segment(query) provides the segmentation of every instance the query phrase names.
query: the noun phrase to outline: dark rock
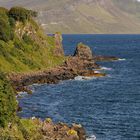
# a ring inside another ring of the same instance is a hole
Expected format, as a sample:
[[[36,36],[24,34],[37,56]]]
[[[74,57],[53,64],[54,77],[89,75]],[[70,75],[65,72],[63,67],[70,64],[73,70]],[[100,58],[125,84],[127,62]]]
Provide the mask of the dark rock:
[[[97,61],[114,61],[119,59],[119,58],[112,56],[104,56],[98,55],[100,56],[94,56],[94,60]]]
[[[74,124],[73,123],[72,130],[73,128],[76,132],[77,130],[77,133],[79,137],[80,140],[86,140],[86,132],[84,128],[79,124],[80,125]]]
[[[91,50],[90,47],[87,46],[81,43],[79,43],[74,54],[74,56],[79,58],[82,59],[88,60],[93,59],[93,55]]]
[[[43,121],[45,122],[40,122],[41,128],[41,133],[43,134],[44,138],[50,140],[50,139],[53,140],[57,140],[55,139],[60,140],[86,140],[85,131],[82,127],[83,126],[79,127],[78,124],[76,127],[76,125],[72,127],[71,127],[64,123],[60,123],[56,124],[51,121]],[[36,122],[36,118],[34,121]]]
[[[18,104],[17,111],[17,112],[21,112],[22,110],[22,106],[21,108]]]

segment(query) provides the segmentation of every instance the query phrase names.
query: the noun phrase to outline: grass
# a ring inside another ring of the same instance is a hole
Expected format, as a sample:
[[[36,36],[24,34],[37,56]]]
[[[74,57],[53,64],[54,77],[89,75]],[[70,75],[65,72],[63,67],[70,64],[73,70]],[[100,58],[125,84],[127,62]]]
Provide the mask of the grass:
[[[16,25],[12,26],[10,24],[8,10],[0,8],[0,140],[36,140],[43,139],[43,135],[42,135],[40,127],[39,120],[25,119],[21,119],[16,116],[17,106],[17,102],[15,96],[16,95],[6,74],[14,72],[17,73],[25,73],[48,69],[56,66],[62,64],[65,59],[64,55],[58,56],[54,52],[56,48],[55,43],[55,38],[52,36],[47,36],[43,31],[32,18],[26,19],[26,15],[23,14],[28,12],[25,10],[27,9],[19,8],[14,11],[17,13],[16,18],[21,20],[12,19]],[[18,16],[19,12],[21,15],[20,19]],[[22,13],[25,17],[23,19]],[[19,10],[22,9],[23,13]],[[12,37],[11,34],[8,33],[12,33]],[[6,27],[5,25],[6,22]]]

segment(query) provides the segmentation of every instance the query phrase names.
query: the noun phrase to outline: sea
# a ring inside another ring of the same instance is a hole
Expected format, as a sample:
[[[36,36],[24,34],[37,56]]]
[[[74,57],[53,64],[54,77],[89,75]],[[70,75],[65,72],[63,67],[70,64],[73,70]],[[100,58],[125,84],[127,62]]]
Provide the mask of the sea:
[[[48,117],[52,118],[54,122],[64,122],[70,124],[75,123],[79,123],[83,125],[86,130],[89,137],[88,140],[94,140],[96,135],[96,140],[140,140],[140,35],[98,35],[94,34],[78,35],[66,34],[68,35],[63,35],[63,46],[65,51],[65,55],[73,55],[77,44],[81,42],[89,46],[92,50],[94,55],[98,55],[115,56],[121,59],[117,61],[107,62],[98,62],[102,67],[102,71],[108,75],[101,78],[93,78],[84,80],[79,76],[74,79],[70,79],[66,81],[61,81],[57,84],[52,84],[32,85],[31,87],[33,91],[33,95],[21,94],[22,98],[18,99],[21,107],[23,108],[23,111],[19,113],[20,117],[27,118],[35,116],[44,119]]]

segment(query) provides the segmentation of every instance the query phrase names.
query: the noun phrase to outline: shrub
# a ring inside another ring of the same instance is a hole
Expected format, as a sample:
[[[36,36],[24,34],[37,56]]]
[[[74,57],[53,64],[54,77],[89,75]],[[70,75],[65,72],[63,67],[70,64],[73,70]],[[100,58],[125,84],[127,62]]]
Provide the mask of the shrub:
[[[24,23],[27,21],[25,20],[28,20],[32,17],[36,17],[37,16],[37,12],[30,10],[26,10],[25,8],[19,7],[14,7],[10,9],[9,12],[9,16],[15,19],[16,20],[20,21]]]
[[[9,23],[8,10],[4,8],[0,8],[0,40],[6,41],[6,42],[12,39],[13,39],[13,31],[11,27],[11,24]],[[13,25],[15,23],[12,23],[11,19],[10,21]]]
[[[16,22],[14,18],[10,17],[9,18],[9,22],[11,27],[14,28],[16,24]]]
[[[30,37],[31,36],[29,36],[25,33],[22,38],[24,41],[26,43],[30,45],[33,45],[34,42],[33,41]]]
[[[3,127],[7,126],[9,122],[13,122],[15,118],[16,113],[17,105],[14,92],[11,86],[11,85],[4,74],[0,72],[0,127]]]
[[[0,17],[0,40],[3,40],[7,42],[8,41],[11,39],[12,39],[13,36],[10,25],[6,18],[4,18]]]

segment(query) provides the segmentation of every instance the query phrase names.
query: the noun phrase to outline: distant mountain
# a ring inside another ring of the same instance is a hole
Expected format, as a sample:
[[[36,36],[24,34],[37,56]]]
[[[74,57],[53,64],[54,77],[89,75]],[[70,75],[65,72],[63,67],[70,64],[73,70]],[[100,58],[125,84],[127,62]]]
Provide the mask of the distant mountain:
[[[18,5],[30,8],[38,11],[39,13],[38,21],[39,21],[41,25],[45,28],[47,33],[53,33],[57,31],[59,31],[63,33],[140,33],[140,3],[136,0],[0,0],[0,5],[2,6],[9,7],[13,6]]]

